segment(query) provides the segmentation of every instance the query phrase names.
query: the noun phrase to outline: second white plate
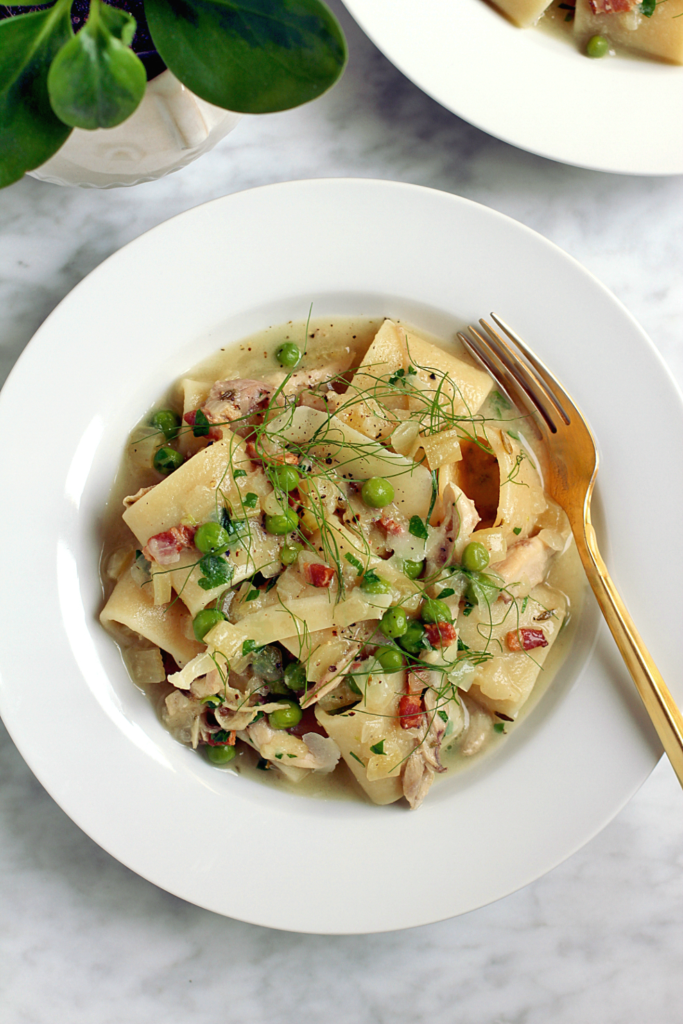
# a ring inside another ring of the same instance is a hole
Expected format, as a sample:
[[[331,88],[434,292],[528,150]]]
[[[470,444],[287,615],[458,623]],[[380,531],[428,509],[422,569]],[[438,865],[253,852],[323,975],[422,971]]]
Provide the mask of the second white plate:
[[[343,0],[346,6],[376,45],[414,83],[452,112],[497,138],[544,157],[592,169],[633,174],[662,175],[683,173],[683,67],[625,56],[593,61],[577,51],[569,41],[537,29],[518,29],[482,0]]]

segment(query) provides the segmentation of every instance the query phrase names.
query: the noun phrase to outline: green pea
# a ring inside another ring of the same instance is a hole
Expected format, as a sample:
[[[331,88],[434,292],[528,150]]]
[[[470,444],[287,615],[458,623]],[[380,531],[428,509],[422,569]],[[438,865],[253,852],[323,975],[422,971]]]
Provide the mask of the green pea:
[[[288,566],[294,564],[298,557],[299,552],[303,549],[303,545],[295,543],[296,544],[287,545],[282,548],[280,554],[280,558],[283,565]]]
[[[304,690],[307,682],[306,673],[306,667],[301,661],[294,661],[287,665],[284,672],[284,679],[285,683],[289,689],[296,692]]]
[[[211,521],[201,525],[197,530],[194,536],[194,545],[201,552],[205,554],[217,555],[223,553],[229,548],[231,541],[230,535],[220,524]]]
[[[608,54],[610,46],[609,42],[604,36],[596,35],[589,39],[586,48],[587,55],[592,58],[602,58]]]
[[[225,615],[217,609],[204,609],[195,616],[193,623],[193,628],[195,637],[199,642],[203,642],[206,634],[219,622],[225,619]]]
[[[179,416],[171,410],[167,409],[163,409],[156,412],[152,418],[151,424],[163,433],[166,439],[170,441],[174,439],[178,436],[181,420]]]
[[[288,465],[281,465],[270,470],[270,477],[275,487],[288,492],[298,487],[300,480],[300,475],[295,467]]]
[[[291,342],[285,342],[276,350],[276,357],[281,365],[292,368],[298,364],[301,358],[301,351],[295,343]]]
[[[490,558],[489,552],[485,545],[479,542],[470,542],[464,549],[462,557],[462,565],[467,570],[481,572],[488,566]]]
[[[496,601],[501,591],[501,583],[490,577],[485,574],[480,574],[476,579],[476,587],[472,580],[467,586],[465,593],[466,600],[471,604],[478,604],[478,594],[481,594],[488,603],[492,603]]]
[[[181,466],[183,462],[183,456],[177,451],[170,447],[165,446],[158,449],[154,456],[153,461],[154,468],[159,472],[167,476]]]
[[[373,508],[382,508],[394,500],[394,489],[392,484],[386,479],[379,477],[372,477],[364,482],[361,489],[361,496],[366,505]]]
[[[386,637],[393,638],[398,638],[404,635],[408,628],[408,619],[405,611],[400,607],[395,607],[387,610],[383,615],[379,625],[380,630]]]
[[[252,661],[252,668],[255,674],[268,683],[271,688],[273,684],[283,679],[282,655],[280,648],[274,645],[265,645],[261,650],[254,654]]]
[[[294,531],[298,525],[298,517],[296,513],[293,509],[289,508],[283,514],[275,515],[266,515],[265,520],[266,531],[272,535],[280,536]]]
[[[361,585],[361,589],[368,594],[380,594],[389,593],[391,588],[389,582],[373,573],[373,575],[368,574],[362,578]]]
[[[425,647],[424,634],[425,636],[425,629],[421,622],[412,619],[405,634],[399,638],[398,642],[403,649],[410,654],[417,656]]]
[[[428,598],[424,600],[421,611],[421,617],[423,621],[427,623],[452,622],[452,614],[450,609],[444,601],[432,598]]]
[[[207,759],[214,765],[225,765],[232,761],[236,755],[236,751],[235,746],[225,745],[220,745],[214,746],[208,745],[205,747]]]
[[[386,646],[378,648],[376,653],[376,657],[384,671],[388,673],[394,673],[399,671],[405,666],[405,661],[401,651],[394,647]]]
[[[422,573],[424,566],[424,561],[404,560],[403,563],[403,572],[411,580],[417,579]]]
[[[298,724],[302,717],[303,713],[300,707],[293,701],[287,701],[288,707],[271,712],[268,716],[269,725],[276,730],[282,730],[290,728]]]

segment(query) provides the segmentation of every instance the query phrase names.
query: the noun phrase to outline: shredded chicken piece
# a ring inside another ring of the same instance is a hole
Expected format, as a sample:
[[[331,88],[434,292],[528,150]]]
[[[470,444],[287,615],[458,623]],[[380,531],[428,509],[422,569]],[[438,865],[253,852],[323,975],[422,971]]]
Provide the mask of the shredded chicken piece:
[[[273,762],[276,767],[280,767],[277,753],[286,754],[288,767],[297,767],[317,771],[325,774],[333,771],[341,755],[340,749],[330,737],[324,737],[317,733],[306,733],[303,737],[299,738],[281,730],[273,730],[264,717],[247,728],[246,732],[249,739],[263,757]]]
[[[210,423],[221,423],[241,421],[234,429],[236,433],[251,432],[248,420],[253,414],[263,411],[267,406],[275,390],[273,386],[265,382],[239,378],[233,380],[217,381],[211,389],[206,401],[202,407],[202,411]]]
[[[432,529],[426,552],[426,562],[425,575],[429,577],[439,571],[445,566],[451,564],[456,556],[462,552],[480,518],[473,503],[456,484],[449,482],[444,488],[442,499],[445,516],[443,521],[439,526]]]
[[[490,714],[486,711],[469,696],[461,694],[461,698],[469,714],[469,721],[460,748],[460,753],[464,756],[471,756],[480,751],[492,736],[493,732],[493,721]]]
[[[519,541],[510,548],[505,559],[495,565],[495,571],[504,581],[506,586],[511,588],[514,597],[522,597],[527,595],[544,580],[547,574],[550,562],[556,552],[537,536]]]

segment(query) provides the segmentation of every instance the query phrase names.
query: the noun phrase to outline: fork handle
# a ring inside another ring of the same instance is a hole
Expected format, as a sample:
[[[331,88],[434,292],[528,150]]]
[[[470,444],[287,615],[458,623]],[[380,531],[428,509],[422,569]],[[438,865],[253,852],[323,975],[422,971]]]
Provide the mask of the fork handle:
[[[578,550],[587,576],[604,617],[636,686],[679,781],[683,787],[683,717],[653,660],[639,634],[612,580],[600,554],[592,525],[588,521],[585,525],[585,535],[576,536]]]

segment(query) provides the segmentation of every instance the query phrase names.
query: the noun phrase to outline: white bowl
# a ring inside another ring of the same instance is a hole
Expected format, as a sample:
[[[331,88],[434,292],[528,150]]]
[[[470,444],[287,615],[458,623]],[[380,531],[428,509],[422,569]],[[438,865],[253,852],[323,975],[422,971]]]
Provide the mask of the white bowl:
[[[631,174],[665,175],[683,173],[683,67],[626,55],[600,60],[589,59],[567,38],[539,29],[518,29],[485,0],[344,0],[345,5],[382,52],[413,82],[449,110],[497,138],[544,157],[592,169]]]
[[[29,173],[34,177],[54,184],[98,188],[129,186],[157,179],[186,166],[211,149],[237,125],[242,115],[215,106],[196,96],[172,75],[168,69],[147,83],[145,94],[138,108],[127,120],[115,128],[90,131],[75,129],[58,152],[45,163]]]
[[[40,781],[78,825],[114,856],[157,885],[203,907],[247,921],[284,929],[324,933],[375,932],[431,922],[482,906],[535,879],[577,849],[607,823],[644,780],[659,757],[659,746],[611,640],[590,605],[570,657],[538,707],[497,752],[469,772],[440,782],[421,810],[302,798],[214,768],[171,738],[127,675],[117,650],[97,622],[102,596],[98,575],[101,513],[129,430],[175,377],[216,348],[269,325],[314,313],[384,315],[406,319],[444,337],[493,309],[514,326],[561,377],[592,421],[602,449],[599,489],[610,569],[677,699],[683,698],[678,593],[683,567],[680,546],[671,545],[662,558],[648,538],[677,536],[683,496],[680,474],[673,474],[683,442],[681,399],[650,342],[622,306],[582,267],[543,238],[502,215],[452,195],[403,184],[363,180],[320,180],[275,185],[227,197],[194,209],[150,231],[114,255],[73,290],[37,332],[0,395],[0,426],[6,441],[0,500],[14,514],[4,532],[0,616],[5,635],[0,651],[0,709],[13,738]]]

